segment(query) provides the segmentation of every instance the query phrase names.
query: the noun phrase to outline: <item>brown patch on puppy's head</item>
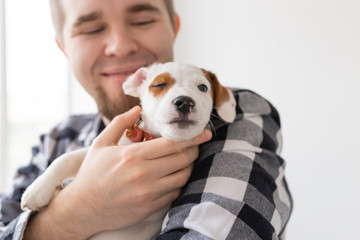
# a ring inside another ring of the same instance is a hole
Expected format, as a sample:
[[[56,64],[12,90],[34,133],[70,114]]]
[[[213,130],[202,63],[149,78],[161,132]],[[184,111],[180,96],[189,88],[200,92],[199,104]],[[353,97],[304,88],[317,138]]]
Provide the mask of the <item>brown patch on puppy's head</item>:
[[[221,85],[218,80],[216,75],[213,73],[209,71],[202,69],[206,77],[209,81],[211,85],[211,93],[215,106],[221,106],[224,102],[228,101],[230,97],[229,93],[226,88]]]
[[[163,95],[175,84],[175,79],[167,72],[166,72],[157,76],[152,82],[149,87],[149,92],[151,92],[155,98]]]
[[[224,120],[228,122],[233,122],[235,118],[236,113],[235,110],[235,100],[233,96],[229,90],[225,87],[222,86],[218,80],[215,74],[209,71],[202,69],[201,69],[203,72],[208,81],[210,82],[211,86],[211,97],[212,95],[214,105],[219,116]]]

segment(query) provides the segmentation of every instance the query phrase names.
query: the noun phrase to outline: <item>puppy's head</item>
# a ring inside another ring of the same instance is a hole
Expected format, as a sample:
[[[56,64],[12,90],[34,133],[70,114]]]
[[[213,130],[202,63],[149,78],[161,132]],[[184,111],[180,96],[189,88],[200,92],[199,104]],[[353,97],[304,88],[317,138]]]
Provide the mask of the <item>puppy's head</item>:
[[[209,121],[213,105],[215,107],[218,114],[225,122],[232,122],[235,118],[235,99],[228,89],[220,85],[215,74],[188,64],[171,62],[164,64],[154,64],[147,68],[142,68],[127,79],[123,86],[124,93],[139,98],[141,102],[143,112],[142,113],[145,124],[144,130],[151,133],[155,137],[162,136],[175,141],[187,140],[192,138],[201,133]]]

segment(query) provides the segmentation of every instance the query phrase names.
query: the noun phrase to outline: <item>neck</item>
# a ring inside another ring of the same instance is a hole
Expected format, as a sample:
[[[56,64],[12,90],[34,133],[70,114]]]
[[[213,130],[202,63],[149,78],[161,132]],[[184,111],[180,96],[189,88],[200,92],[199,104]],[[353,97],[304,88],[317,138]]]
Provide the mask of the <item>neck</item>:
[[[108,126],[111,121],[106,117],[102,114],[101,113],[101,118],[106,128],[106,126]]]

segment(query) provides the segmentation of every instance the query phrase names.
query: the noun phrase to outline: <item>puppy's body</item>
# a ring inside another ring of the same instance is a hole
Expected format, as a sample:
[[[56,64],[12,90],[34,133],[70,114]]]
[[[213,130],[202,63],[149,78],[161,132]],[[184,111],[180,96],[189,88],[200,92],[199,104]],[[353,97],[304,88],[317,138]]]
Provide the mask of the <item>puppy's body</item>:
[[[235,117],[235,100],[229,90],[220,85],[214,74],[191,65],[178,63],[168,63],[166,64],[155,64],[147,68],[142,68],[127,79],[123,86],[124,92],[129,95],[140,98],[142,108],[143,130],[155,137],[162,136],[174,141],[188,140],[200,134],[209,121],[211,112],[214,105],[219,116],[227,122],[232,122]],[[37,210],[48,205],[54,195],[57,188],[65,180],[75,176],[87,154],[88,148],[67,153],[56,159],[45,172],[30,185],[23,194],[21,206],[32,210]],[[143,221],[137,224],[124,229],[102,232],[95,235],[90,239],[151,239],[159,233],[163,219],[170,206],[155,213]],[[129,143],[125,133],[119,144]]]

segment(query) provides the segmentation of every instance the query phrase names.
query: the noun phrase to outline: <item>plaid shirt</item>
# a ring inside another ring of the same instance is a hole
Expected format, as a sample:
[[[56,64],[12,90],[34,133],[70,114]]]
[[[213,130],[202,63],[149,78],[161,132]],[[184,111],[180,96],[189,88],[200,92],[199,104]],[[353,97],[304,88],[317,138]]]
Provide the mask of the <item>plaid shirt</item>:
[[[217,117],[215,112],[211,119],[213,134],[212,140],[200,146],[200,154],[195,163],[192,175],[183,189],[181,196],[173,203],[164,220],[162,230],[157,239],[252,239],[280,239],[291,214],[292,206],[292,200],[284,176],[285,161],[279,156],[281,145],[280,119],[277,111],[269,102],[251,91],[238,89],[233,90],[237,105],[236,109],[237,114],[235,123],[229,124],[222,121]],[[72,116],[52,129],[48,134],[41,136],[39,146],[33,148],[33,156],[29,165],[18,170],[13,190],[9,196],[1,195],[0,208],[0,239],[21,239],[28,220],[31,215],[30,211],[22,212],[19,206],[22,193],[30,183],[44,171],[55,158],[66,152],[89,146],[104,127],[99,114]]]

